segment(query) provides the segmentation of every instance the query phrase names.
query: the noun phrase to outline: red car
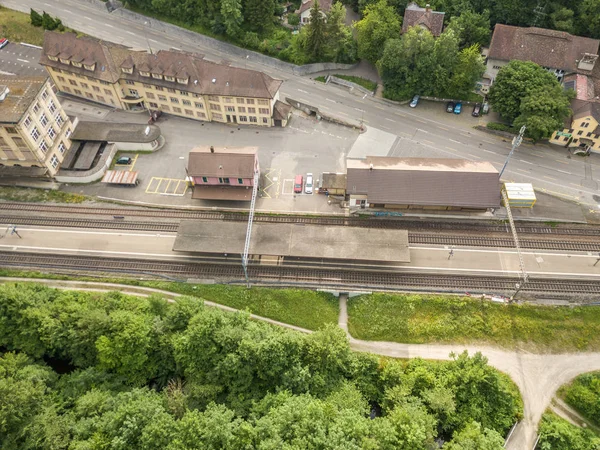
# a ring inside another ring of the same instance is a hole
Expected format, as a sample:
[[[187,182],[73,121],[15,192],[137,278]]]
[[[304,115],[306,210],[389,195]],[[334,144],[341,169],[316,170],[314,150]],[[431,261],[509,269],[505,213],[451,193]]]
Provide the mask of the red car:
[[[0,41],[0,49],[6,46],[9,42],[7,38],[1,38]]]
[[[294,187],[293,189],[294,193],[302,193],[303,187],[303,176],[301,175],[296,175],[294,181]]]

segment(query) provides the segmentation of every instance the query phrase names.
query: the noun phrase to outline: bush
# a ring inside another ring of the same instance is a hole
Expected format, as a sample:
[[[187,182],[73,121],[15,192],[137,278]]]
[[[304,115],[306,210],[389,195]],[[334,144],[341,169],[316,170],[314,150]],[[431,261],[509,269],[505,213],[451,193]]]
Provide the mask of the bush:
[[[300,17],[299,15],[294,13],[290,13],[289,15],[288,13],[287,20],[288,24],[294,26],[299,25],[300,21]]]
[[[564,389],[564,397],[567,403],[596,425],[600,427],[600,371],[593,373],[588,373],[581,375],[575,379],[571,385]]]
[[[508,132],[513,134],[517,134],[517,131],[512,127],[508,125],[501,123],[494,122],[490,122],[486,124],[486,127],[491,130],[501,131]]]
[[[42,27],[46,30],[51,30],[49,31],[55,30],[60,24],[61,26],[60,20],[56,20],[51,17],[50,15],[45,12],[43,12],[42,19]]]
[[[37,27],[42,26],[42,16],[34,10],[30,8],[30,20],[32,25]]]

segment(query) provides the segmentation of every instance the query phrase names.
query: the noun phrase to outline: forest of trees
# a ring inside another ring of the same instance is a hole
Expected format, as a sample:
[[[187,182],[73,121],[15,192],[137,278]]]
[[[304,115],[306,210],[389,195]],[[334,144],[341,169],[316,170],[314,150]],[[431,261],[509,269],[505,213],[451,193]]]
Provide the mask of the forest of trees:
[[[445,450],[502,450],[504,434],[523,413],[517,390],[508,378],[490,367],[482,355],[457,354],[451,362],[431,362],[415,359],[404,362],[351,352],[344,332],[332,326],[308,336],[250,320],[247,314],[231,314],[204,306],[197,298],[182,298],[172,305],[160,297],[132,298],[116,292],[107,294],[60,291],[37,285],[3,284],[0,288],[0,440],[3,450],[24,449],[228,449],[368,449],[413,450],[438,448],[434,441],[442,438]]]

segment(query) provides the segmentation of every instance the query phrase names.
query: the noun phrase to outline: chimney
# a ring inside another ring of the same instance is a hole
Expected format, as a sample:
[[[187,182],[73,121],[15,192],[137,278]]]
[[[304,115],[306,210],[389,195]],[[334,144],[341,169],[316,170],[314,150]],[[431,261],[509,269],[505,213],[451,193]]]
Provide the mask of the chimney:
[[[210,152],[213,153],[214,153],[214,146],[211,145],[210,148]]]
[[[431,12],[431,9],[430,4],[426,4],[426,12],[429,12],[427,13]]]

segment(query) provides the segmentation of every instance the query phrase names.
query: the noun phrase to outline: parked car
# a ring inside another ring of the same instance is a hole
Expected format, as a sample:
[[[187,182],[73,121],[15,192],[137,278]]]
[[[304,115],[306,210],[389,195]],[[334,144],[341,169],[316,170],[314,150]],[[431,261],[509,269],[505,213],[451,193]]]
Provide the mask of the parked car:
[[[294,193],[302,193],[303,187],[303,176],[301,175],[296,175],[294,181],[294,189],[293,187]]]
[[[454,111],[455,103],[453,102],[448,102],[446,108],[446,112],[448,113],[452,113]]]
[[[415,108],[417,105],[420,99],[420,97],[419,95],[415,95],[412,99],[409,105],[411,108]]]
[[[7,38],[1,38],[0,41],[0,49],[6,46],[9,42]]]
[[[127,165],[131,164],[132,160],[130,157],[119,157],[116,162],[117,165]]]
[[[306,178],[305,187],[304,192],[307,194],[312,194],[313,192],[313,174],[311,173],[307,173]]]
[[[460,114],[462,110],[462,104],[461,102],[457,102],[454,108],[454,114]]]
[[[472,116],[475,117],[479,117],[481,112],[481,103],[476,103],[474,106],[472,113]]]

